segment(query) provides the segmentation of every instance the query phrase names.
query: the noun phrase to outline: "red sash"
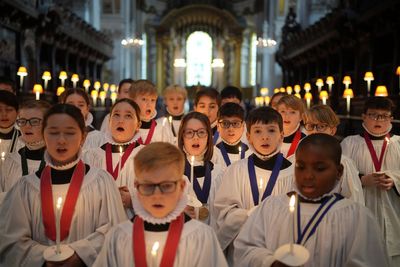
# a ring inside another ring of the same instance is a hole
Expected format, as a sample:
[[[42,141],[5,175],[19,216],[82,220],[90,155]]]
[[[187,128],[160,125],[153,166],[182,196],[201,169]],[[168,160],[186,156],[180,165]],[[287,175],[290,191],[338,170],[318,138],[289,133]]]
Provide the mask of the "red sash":
[[[121,158],[121,162],[118,162],[118,163],[113,171],[112,154],[112,145],[109,143],[106,144],[106,167],[108,172],[113,176],[113,177],[115,181],[118,177],[119,173],[119,166],[121,163],[121,171],[124,166],[126,161],[136,146],[136,142],[132,142],[127,148],[123,154]]]
[[[383,161],[383,159],[388,143],[389,138],[390,140],[390,135],[388,134],[385,136],[381,152],[379,157],[379,161],[376,152],[373,146],[370,138],[368,133],[366,132],[364,132],[364,139],[366,143],[373,162],[375,169],[376,172],[379,172],[381,169]]]
[[[294,154],[297,148],[299,142],[301,138],[301,132],[300,127],[296,132],[295,136],[287,153],[286,158],[287,158],[293,154]]]
[[[182,213],[181,215],[171,222],[168,232],[168,234],[160,264],[160,267],[173,267],[175,258],[178,246],[184,223],[184,214]],[[136,267],[147,267],[146,258],[146,250],[144,234],[144,223],[142,219],[138,216],[134,220],[132,238],[133,242],[133,246],[134,262]]]
[[[138,143],[144,145],[148,145],[150,143],[154,133],[156,125],[157,125],[156,121],[153,119],[151,123],[151,126],[149,130],[148,134],[144,143],[143,142],[142,138],[141,136],[138,140]]]
[[[81,159],[77,164],[74,171],[68,190],[64,203],[61,215],[60,224],[60,241],[64,240],[69,234],[69,231],[76,204],[85,173],[85,166]],[[51,179],[51,170],[50,166],[46,166],[43,171],[41,175],[40,182],[40,188],[42,211],[43,222],[45,229],[46,236],[50,239],[54,241],[56,240],[56,226],[53,199]]]

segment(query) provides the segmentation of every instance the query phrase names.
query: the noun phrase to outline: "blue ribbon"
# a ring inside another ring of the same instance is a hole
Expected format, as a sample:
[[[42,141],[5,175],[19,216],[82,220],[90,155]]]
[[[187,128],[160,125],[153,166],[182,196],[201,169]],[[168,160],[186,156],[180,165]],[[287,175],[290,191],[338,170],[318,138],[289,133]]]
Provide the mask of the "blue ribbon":
[[[214,146],[219,138],[219,134],[218,130],[216,130],[213,137],[213,144]]]
[[[230,159],[223,142],[222,142],[217,146],[220,150],[222,155],[225,162],[228,167],[229,165],[230,167],[231,163]],[[245,155],[245,149],[246,145],[242,143],[241,142],[240,148],[241,146],[241,150],[240,159],[243,159]]]
[[[209,195],[211,186],[211,165],[209,161],[208,161],[204,163],[205,167],[205,175],[204,179],[203,188],[201,188],[196,176],[193,172],[194,177],[193,181],[191,181],[193,185],[193,188],[199,201],[204,204],[206,204],[208,200]],[[185,167],[185,174],[188,178],[189,180],[191,179],[190,174],[190,169],[191,167],[187,160],[186,162]]]
[[[265,190],[262,197],[262,200],[271,195],[272,192],[276,182],[283,162],[283,158],[284,158],[282,153],[278,153],[273,169],[268,182]],[[248,170],[253,200],[255,206],[258,205],[259,199],[259,194],[256,175],[255,171],[254,162],[254,154],[248,157]]]

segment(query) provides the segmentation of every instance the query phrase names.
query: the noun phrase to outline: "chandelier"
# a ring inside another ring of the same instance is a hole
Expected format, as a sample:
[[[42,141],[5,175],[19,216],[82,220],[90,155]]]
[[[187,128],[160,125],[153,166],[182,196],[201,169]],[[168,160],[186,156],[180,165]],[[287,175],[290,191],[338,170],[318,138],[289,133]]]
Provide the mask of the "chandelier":
[[[121,44],[125,47],[139,47],[143,45],[144,43],[144,41],[140,38],[126,38],[121,41]]]
[[[256,41],[256,46],[261,47],[261,48],[264,47],[272,47],[276,45],[277,43],[274,39],[268,38],[267,39],[260,37],[258,37]]]

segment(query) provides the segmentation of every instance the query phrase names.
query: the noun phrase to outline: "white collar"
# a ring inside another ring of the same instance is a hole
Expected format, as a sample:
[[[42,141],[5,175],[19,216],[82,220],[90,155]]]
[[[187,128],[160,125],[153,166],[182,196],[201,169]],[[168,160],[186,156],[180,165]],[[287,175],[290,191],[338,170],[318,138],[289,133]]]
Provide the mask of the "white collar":
[[[134,142],[141,137],[139,131],[133,136],[131,140],[127,141],[128,142],[120,143],[115,141],[111,134],[111,130],[109,130],[105,132],[105,139],[106,143],[109,143],[113,145],[124,145],[129,144]]]
[[[377,137],[381,137],[386,135],[390,132],[392,128],[392,124],[390,124],[390,126],[388,130],[382,133],[377,134],[373,133],[370,132],[367,128],[363,122],[362,125],[362,126],[366,132],[372,136]]]
[[[9,133],[13,130],[14,126],[14,123],[13,125],[7,128],[0,128],[0,133],[5,134]]]
[[[90,126],[92,124],[93,120],[93,115],[89,112],[86,119],[85,120],[85,126]]]
[[[81,148],[78,153],[77,157],[74,161],[61,165],[54,165],[53,161],[47,151],[45,151],[44,155],[44,159],[46,163],[46,165],[50,166],[52,169],[61,170],[66,170],[71,168],[77,164],[81,159],[82,153]]]
[[[40,140],[40,141],[28,143],[25,143],[26,147],[30,150],[37,150],[42,148],[46,145],[45,144],[44,140]]]
[[[248,144],[250,145],[248,145],[249,147],[257,157],[264,161],[269,159],[271,158],[280,152],[280,146],[273,152],[267,155],[260,154],[253,146],[253,145]]]
[[[298,124],[295,129],[295,130],[288,134],[289,135],[284,135],[284,137],[286,137],[290,136],[296,132],[299,128],[300,127],[300,123],[298,123]]]
[[[318,201],[327,196],[334,195],[332,194],[339,193],[340,195],[341,189],[341,185],[340,181],[337,181],[334,187],[331,191],[327,193],[322,195],[322,196],[315,198],[310,198],[306,197],[300,193],[300,191],[297,186],[297,184],[295,181],[294,186],[294,191],[298,194],[303,198],[307,200],[314,201]]]
[[[152,114],[151,118],[147,119],[140,118],[141,121],[148,122],[155,118],[157,116],[157,112],[155,109],[153,116]]]
[[[181,197],[176,206],[174,210],[169,213],[166,217],[161,218],[157,218],[153,216],[147,211],[144,209],[137,196],[138,193],[136,188],[134,188],[132,195],[133,197],[132,199],[132,203],[135,214],[142,218],[145,221],[154,224],[162,224],[169,223],[173,220],[177,218],[184,210],[186,207],[188,199],[188,191],[190,183],[188,179],[184,176],[183,177],[183,178],[186,182],[186,184],[181,196]]]
[[[170,116],[175,117],[173,116],[177,117],[175,116],[180,116],[184,114],[184,109],[180,114],[174,115],[172,115],[169,111],[167,106],[166,109],[166,110],[169,115]],[[168,117],[167,115],[166,117]]]
[[[206,148],[200,155],[194,156],[195,158],[195,162],[201,162],[201,164],[204,160],[204,156],[207,150]],[[189,154],[186,150],[184,146],[183,145],[183,150],[189,163],[191,163],[191,159],[192,155]]]
[[[240,143],[241,142],[241,138],[240,138],[235,142],[231,143],[227,141],[223,138],[221,136],[221,140],[225,143],[231,146],[234,146]]]

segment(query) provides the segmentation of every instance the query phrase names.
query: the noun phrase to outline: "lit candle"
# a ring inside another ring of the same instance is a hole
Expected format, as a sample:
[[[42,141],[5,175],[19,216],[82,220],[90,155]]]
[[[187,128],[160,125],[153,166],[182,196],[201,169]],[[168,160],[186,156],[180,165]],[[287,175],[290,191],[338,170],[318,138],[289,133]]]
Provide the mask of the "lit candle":
[[[153,267],[157,266],[157,257],[159,246],[160,246],[158,241],[156,241],[153,245],[151,251],[152,259],[151,263],[152,262],[151,266]]]
[[[289,209],[292,223],[292,227],[289,229],[290,243],[290,253],[293,254],[293,248],[294,236],[293,238],[295,227],[295,218],[294,214],[296,201],[296,196],[293,194],[290,199],[289,204]]]
[[[5,159],[5,152],[1,152],[1,160],[4,161]]]
[[[93,90],[92,89],[91,94],[93,101],[93,106],[97,106],[97,102],[98,92],[97,90]]]
[[[58,197],[56,205],[56,254],[60,254],[61,253],[60,246],[60,216],[61,210],[62,198],[60,197]]]
[[[241,154],[242,150],[241,144],[238,148],[239,154],[239,158],[241,158]]]
[[[346,98],[346,105],[347,115],[350,115],[350,99],[354,97],[354,95],[352,89],[349,88],[344,90],[343,97]]]
[[[100,99],[101,101],[101,105],[104,106],[105,106],[106,92],[105,91],[101,91],[99,94]]]
[[[191,165],[190,180],[193,185],[194,173],[194,163],[195,157],[193,156],[191,156]]]
[[[123,151],[122,150],[122,146],[119,146],[119,161],[118,166],[119,164],[118,169],[118,180],[119,180],[121,176],[121,172],[122,158]]]
[[[259,182],[259,204],[260,204],[262,200],[262,195],[263,183],[263,179],[262,176]]]

